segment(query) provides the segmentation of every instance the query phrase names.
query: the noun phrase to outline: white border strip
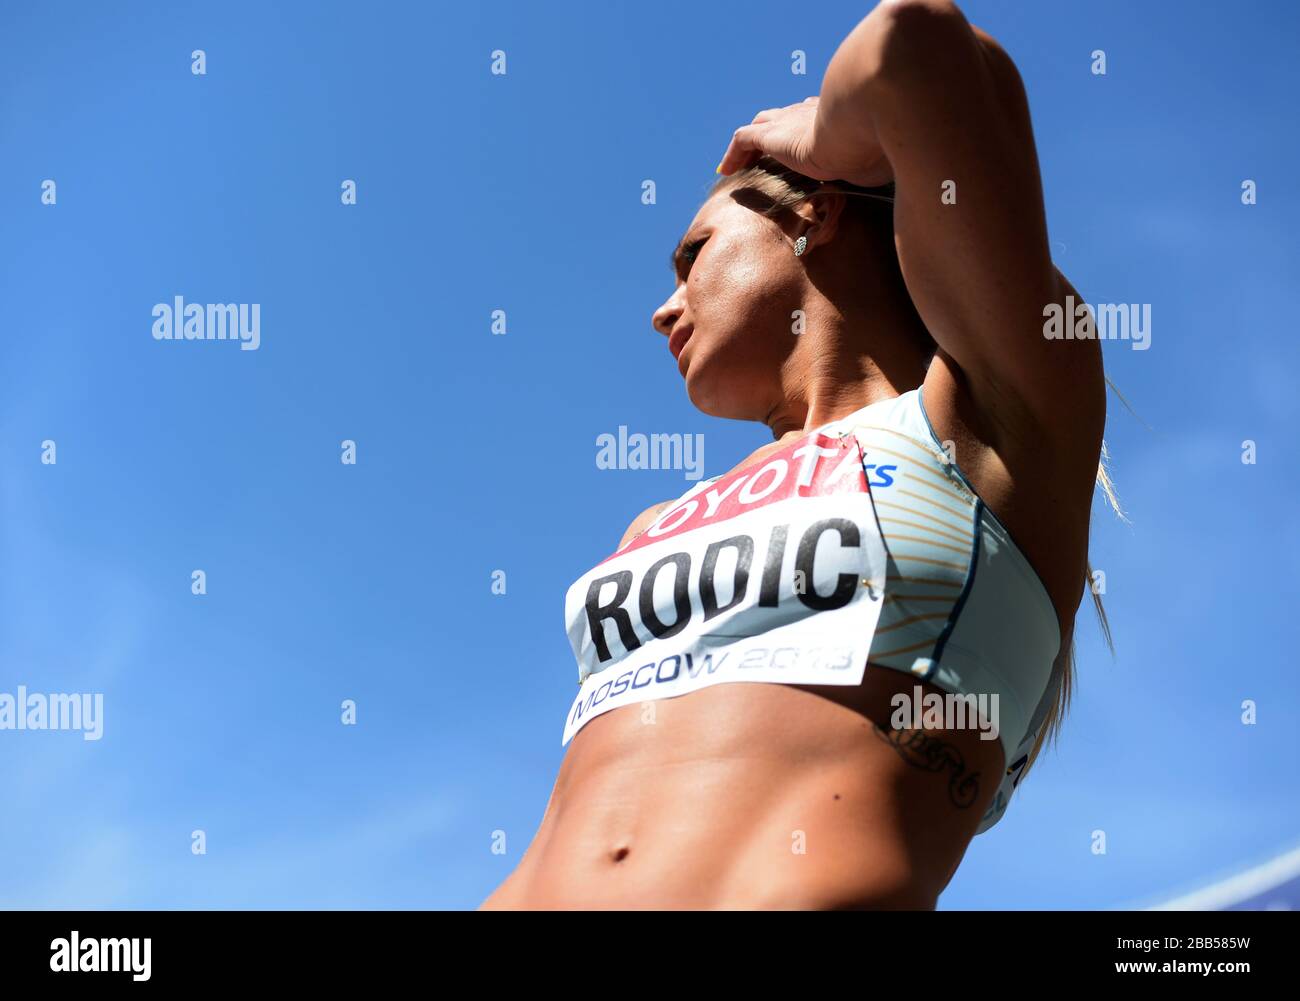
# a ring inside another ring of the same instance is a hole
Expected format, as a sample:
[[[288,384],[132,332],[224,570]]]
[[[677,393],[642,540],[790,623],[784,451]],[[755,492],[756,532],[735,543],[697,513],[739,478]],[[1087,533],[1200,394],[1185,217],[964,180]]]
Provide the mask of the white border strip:
[[[1263,893],[1300,875],[1300,846],[1269,861],[1247,871],[1200,890],[1146,909],[1155,911],[1182,910],[1219,910]]]

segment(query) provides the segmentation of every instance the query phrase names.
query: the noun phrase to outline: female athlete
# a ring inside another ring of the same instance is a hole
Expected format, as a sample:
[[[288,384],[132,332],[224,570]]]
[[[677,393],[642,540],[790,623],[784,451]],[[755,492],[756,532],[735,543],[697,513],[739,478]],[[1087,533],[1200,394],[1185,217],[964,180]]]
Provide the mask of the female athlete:
[[[817,98],[761,112],[732,135],[714,187],[673,254],[676,288],[653,315],[697,408],[710,415],[765,423],[775,438],[733,468],[636,517],[615,553],[573,584],[565,609],[582,685],[564,725],[569,744],[538,832],[516,869],[483,908],[570,909],[933,908],[974,836],[997,822],[1046,737],[1058,727],[1069,692],[1074,618],[1086,585],[1090,511],[1106,412],[1101,347],[1074,311],[1078,296],[1052,263],[1028,104],[1016,66],[995,41],[944,0],[894,0],[878,5],[838,46]]]

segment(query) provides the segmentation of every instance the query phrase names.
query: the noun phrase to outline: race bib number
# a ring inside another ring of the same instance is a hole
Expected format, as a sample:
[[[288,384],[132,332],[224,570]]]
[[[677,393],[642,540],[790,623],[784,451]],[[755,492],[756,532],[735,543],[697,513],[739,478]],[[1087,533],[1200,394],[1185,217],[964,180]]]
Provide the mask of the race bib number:
[[[883,600],[887,558],[863,468],[862,446],[852,434],[839,437],[817,433],[772,454],[765,461],[686,493],[643,533],[576,581],[566,595],[567,632],[578,663],[581,686],[565,723],[563,745],[589,720],[610,710],[642,701],[673,697],[726,681],[830,685],[860,685]]]

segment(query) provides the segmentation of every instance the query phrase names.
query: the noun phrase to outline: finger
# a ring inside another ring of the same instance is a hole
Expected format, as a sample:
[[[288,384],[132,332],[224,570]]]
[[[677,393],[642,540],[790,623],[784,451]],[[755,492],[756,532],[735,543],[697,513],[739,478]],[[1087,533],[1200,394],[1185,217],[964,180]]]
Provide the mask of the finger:
[[[814,95],[804,99],[803,103],[819,103],[819,95]]]
[[[768,121],[784,110],[784,108],[768,108],[761,111],[755,115],[750,124],[757,124]]]
[[[716,169],[717,173],[728,175],[751,165],[763,152],[761,137],[767,131],[768,123],[761,123],[741,127],[735,131],[721,161]]]

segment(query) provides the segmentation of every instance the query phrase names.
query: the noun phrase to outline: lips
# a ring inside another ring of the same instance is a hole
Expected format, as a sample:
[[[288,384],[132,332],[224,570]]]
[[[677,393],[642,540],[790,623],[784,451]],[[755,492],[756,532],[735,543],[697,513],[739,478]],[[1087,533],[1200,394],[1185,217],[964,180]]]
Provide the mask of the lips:
[[[679,357],[686,343],[693,333],[693,327],[686,327],[674,330],[669,337],[668,342],[668,347],[675,359]]]

